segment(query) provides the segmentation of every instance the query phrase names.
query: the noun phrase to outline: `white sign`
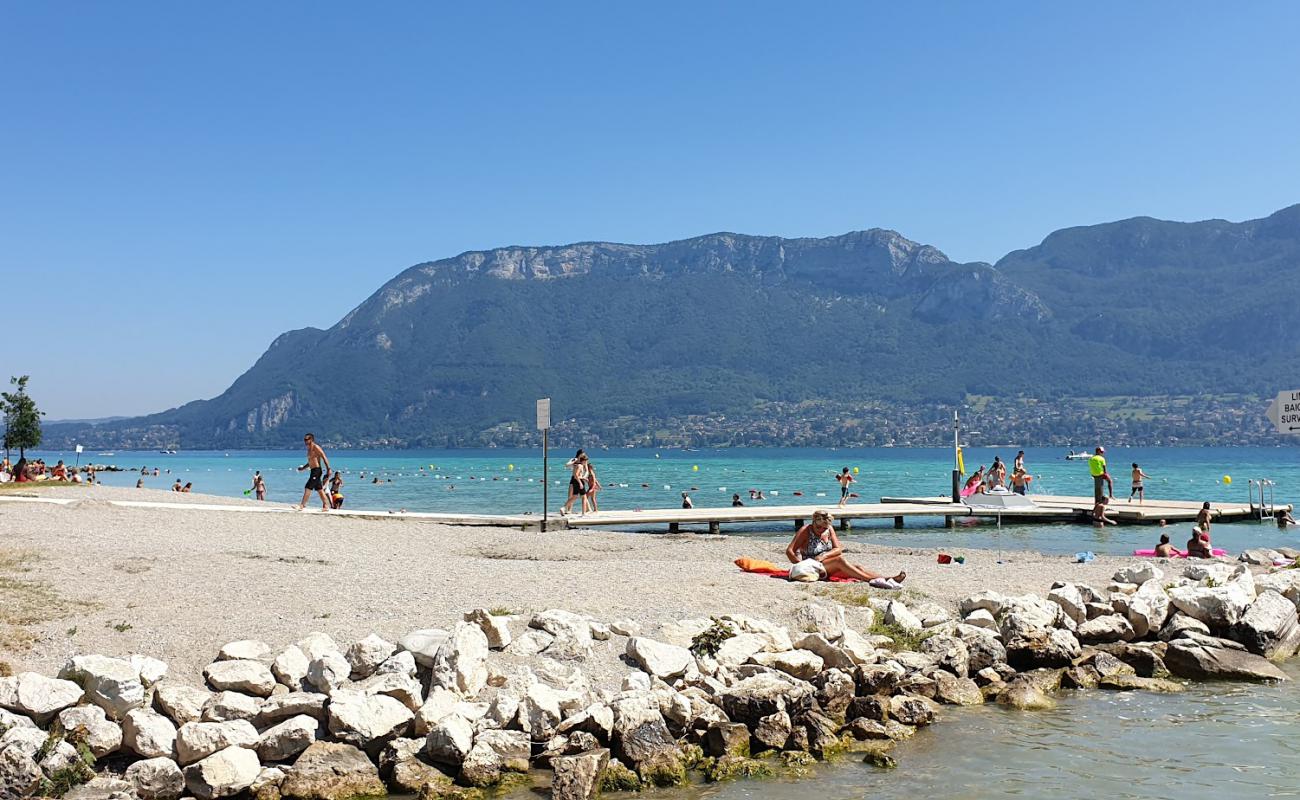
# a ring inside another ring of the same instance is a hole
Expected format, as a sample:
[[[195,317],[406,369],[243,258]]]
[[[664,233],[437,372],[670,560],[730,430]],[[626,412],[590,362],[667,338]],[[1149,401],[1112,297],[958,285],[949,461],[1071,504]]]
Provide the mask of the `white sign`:
[[[1270,405],[1266,413],[1267,417],[1273,424],[1279,433],[1300,434],[1300,390],[1280,392]]]
[[[79,444],[75,446],[75,451],[78,455],[79,454],[83,453],[83,446]]]
[[[551,426],[551,402],[550,398],[545,398],[537,400],[536,408],[537,420],[537,429],[540,431],[548,430]]]

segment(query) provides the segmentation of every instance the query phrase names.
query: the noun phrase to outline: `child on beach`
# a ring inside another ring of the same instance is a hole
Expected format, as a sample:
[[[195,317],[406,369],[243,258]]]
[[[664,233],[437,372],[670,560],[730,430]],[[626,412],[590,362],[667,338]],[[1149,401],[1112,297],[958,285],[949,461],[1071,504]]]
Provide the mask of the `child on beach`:
[[[848,501],[850,492],[849,486],[856,481],[850,473],[850,468],[846,466],[836,478],[841,488],[841,495],[839,503],[839,507],[845,507]]]

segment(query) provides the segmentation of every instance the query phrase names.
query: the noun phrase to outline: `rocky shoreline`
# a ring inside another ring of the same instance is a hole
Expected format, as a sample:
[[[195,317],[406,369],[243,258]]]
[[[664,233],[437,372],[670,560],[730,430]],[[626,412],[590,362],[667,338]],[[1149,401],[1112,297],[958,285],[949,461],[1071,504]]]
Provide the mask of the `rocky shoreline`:
[[[204,670],[203,688],[169,678],[166,663],[146,656],[75,655],[54,678],[33,671],[0,678],[0,800],[52,795],[84,800],[172,800],[179,797],[332,800],[397,792],[463,800],[526,783],[548,784],[555,800],[587,800],[602,792],[805,771],[815,760],[853,753],[881,767],[893,766],[889,747],[939,719],[942,707],[995,703],[1026,710],[1051,708],[1057,692],[1068,689],[1181,691],[1184,679],[1287,680],[1274,663],[1300,651],[1300,569],[1267,569],[1279,554],[1247,552],[1243,563],[1193,562],[1168,577],[1156,562],[1136,561],[1118,570],[1104,590],[1077,583],[1055,583],[1044,597],[980,592],[950,608],[873,596],[868,607],[847,609],[824,597],[798,608],[795,629],[741,614],[666,622],[649,636],[628,619],[606,623],[556,608],[523,617],[476,608],[449,629],[416,630],[393,643],[373,634],[346,647],[318,632],[280,650],[255,640],[231,641]],[[621,649],[625,668],[617,685],[595,685],[582,667],[600,641]]]

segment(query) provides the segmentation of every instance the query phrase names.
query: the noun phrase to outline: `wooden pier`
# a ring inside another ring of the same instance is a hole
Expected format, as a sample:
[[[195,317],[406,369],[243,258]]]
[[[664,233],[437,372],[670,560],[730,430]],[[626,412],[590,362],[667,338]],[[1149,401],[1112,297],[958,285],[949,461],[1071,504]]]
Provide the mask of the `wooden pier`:
[[[604,511],[566,517],[551,516],[550,524],[552,528],[643,527],[666,525],[669,532],[679,532],[683,526],[707,526],[710,533],[720,533],[722,524],[786,523],[798,528],[811,519],[813,512],[820,509],[831,512],[840,531],[850,530],[854,520],[891,519],[895,528],[905,527],[908,518],[942,518],[948,528],[961,519],[986,519],[1009,523],[1089,523],[1093,502],[1091,497],[1029,495],[1035,506],[1024,508],[993,508],[954,503],[943,497],[883,497],[879,503],[852,503],[842,508],[832,505],[752,505],[740,507],[670,509],[654,508]],[[1120,525],[1158,524],[1162,519],[1171,524],[1194,521],[1202,505],[1200,501],[1149,500],[1142,504],[1114,500],[1106,513]],[[1259,507],[1246,503],[1211,503],[1212,520],[1222,523],[1259,519]],[[1276,510],[1292,510],[1290,504],[1276,504]]]

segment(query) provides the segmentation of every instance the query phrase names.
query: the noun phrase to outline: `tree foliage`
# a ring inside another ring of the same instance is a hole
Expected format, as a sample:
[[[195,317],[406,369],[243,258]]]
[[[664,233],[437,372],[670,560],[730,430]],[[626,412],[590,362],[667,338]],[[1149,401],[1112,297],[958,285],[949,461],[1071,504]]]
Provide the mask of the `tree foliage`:
[[[21,457],[25,457],[25,450],[38,447],[42,438],[42,431],[40,417],[44,415],[37,407],[34,400],[27,393],[28,375],[18,377],[11,377],[11,386],[16,387],[12,392],[0,392],[0,408],[3,412],[4,424],[4,434],[3,445],[6,452],[15,449],[19,450]]]

